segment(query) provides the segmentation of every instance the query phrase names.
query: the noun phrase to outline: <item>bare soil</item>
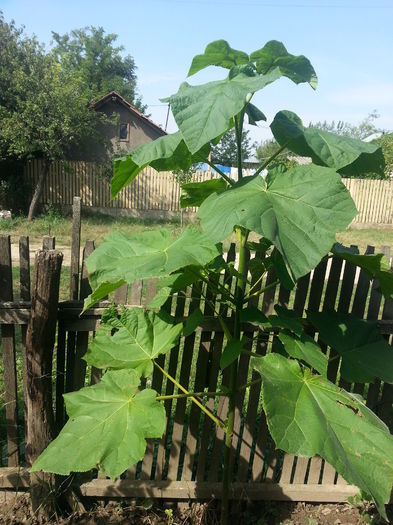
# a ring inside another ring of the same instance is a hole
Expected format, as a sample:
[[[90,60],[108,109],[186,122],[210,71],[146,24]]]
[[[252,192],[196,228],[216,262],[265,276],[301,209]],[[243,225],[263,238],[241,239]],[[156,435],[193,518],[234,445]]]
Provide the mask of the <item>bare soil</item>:
[[[51,520],[43,522],[38,520],[31,512],[28,496],[24,495],[17,498],[12,498],[0,506],[0,525],[17,525],[22,524],[37,525],[41,523],[64,525],[105,525],[109,524],[134,525],[218,525],[219,519],[215,502],[199,504],[174,506],[158,506],[149,501],[128,504],[117,502],[84,502],[87,509],[83,512],[75,512],[67,516],[54,516]],[[347,503],[343,504],[321,504],[272,502],[255,504],[247,508],[233,510],[230,521],[230,525],[352,525],[380,524],[387,523],[379,518],[373,505],[367,504],[356,506]],[[388,508],[389,523],[393,523],[393,508]]]

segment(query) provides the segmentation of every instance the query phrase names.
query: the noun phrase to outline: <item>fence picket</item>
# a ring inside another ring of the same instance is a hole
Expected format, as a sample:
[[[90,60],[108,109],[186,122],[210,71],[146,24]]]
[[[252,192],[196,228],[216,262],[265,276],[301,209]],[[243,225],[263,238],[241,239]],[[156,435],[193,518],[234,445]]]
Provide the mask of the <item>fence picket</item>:
[[[186,399],[166,400],[167,427],[162,439],[150,442],[143,463],[126,471],[126,478],[135,481],[137,471],[146,485],[152,480],[184,481],[185,483],[219,481],[222,467],[223,434]],[[233,455],[234,481],[241,483],[254,482],[276,483],[281,470],[280,486],[309,486],[311,491],[316,484],[331,487],[347,484],[321,457],[299,458],[277,452],[269,435],[266,420],[261,410],[260,384],[253,384],[248,391],[248,402],[244,405],[244,391],[237,399],[233,449],[238,456]],[[298,283],[293,296],[281,287],[268,289],[256,303],[265,313],[270,314],[275,302],[293,307],[301,317],[306,304],[309,311],[334,308],[343,313],[350,311],[371,320],[381,318],[393,321],[393,302],[381,298],[376,281],[371,283],[367,276],[348,263],[333,258],[328,269],[326,261],[321,262],[314,272],[301,278]],[[166,356],[161,356],[158,363],[187,388],[215,390],[227,381],[227,370],[222,375],[219,370],[219,361],[224,341],[224,333],[211,329],[189,336]],[[56,429],[60,429],[64,423],[64,407],[62,395],[65,390],[73,390],[83,386],[85,371],[80,365],[80,359],[86,350],[89,332],[78,330],[79,319],[72,320],[72,329],[62,312],[58,324],[56,363]],[[6,336],[2,342],[3,362],[7,361],[6,396],[6,424],[10,465],[18,466],[18,415],[16,411],[17,381],[15,371],[15,351],[11,329],[7,339],[7,327],[13,329],[13,324],[2,324],[1,330]],[[376,381],[367,388],[367,404],[392,428],[393,386]],[[0,236],[0,301],[13,297],[9,236]],[[150,280],[144,285],[139,281],[130,286],[119,289],[115,295],[115,302],[141,305],[143,294],[145,304],[155,295],[156,284],[154,280]],[[20,301],[29,301],[30,295],[29,239],[23,236],[19,243],[20,289]],[[200,303],[202,299],[195,285],[189,292],[193,298],[178,296],[164,307],[178,318],[184,317],[189,301],[191,313]],[[151,198],[159,210],[163,209],[162,198],[169,192],[168,179],[155,178]],[[94,243],[87,241],[83,255],[79,299],[83,299],[90,291],[84,260],[94,248]],[[152,385],[158,392],[165,391],[166,396],[176,392],[172,382],[163,380],[161,373],[154,373]],[[222,419],[226,416],[227,399],[222,397],[216,402],[212,399],[206,399],[206,406]],[[260,377],[254,372],[248,373],[248,358],[241,357],[239,368],[239,380],[244,382]],[[263,354],[274,342],[260,336],[254,351]],[[76,333],[76,351],[67,354],[67,367],[70,371],[64,386],[65,347],[73,344]],[[80,165],[79,172],[89,186],[93,185],[93,171]],[[339,359],[329,363],[328,376],[332,381],[336,381]],[[24,333],[26,325],[22,325],[23,379],[27,378],[24,353]],[[214,315],[214,305],[209,303],[204,306],[205,315]],[[48,250],[54,246],[54,238],[45,238],[43,244]],[[271,269],[264,284],[275,283],[276,277]],[[347,385],[355,391],[364,395],[364,385]],[[236,258],[233,244],[228,253],[228,262]],[[80,319],[81,330],[86,330],[90,326],[86,320]],[[227,317],[226,306],[220,305],[220,315]],[[127,193],[121,202],[128,203],[133,196]],[[90,188],[82,198],[90,200]],[[228,273],[220,276],[221,281],[229,278]],[[63,172],[58,171],[55,176],[60,180]],[[376,218],[374,207],[368,211]],[[373,248],[368,246],[367,253],[373,253]],[[371,187],[363,184],[362,189]]]
[[[58,161],[51,164],[40,203],[58,205],[72,205],[73,196],[80,196],[84,206],[91,206],[137,210],[141,212],[151,210],[174,212],[179,212],[180,186],[171,172],[162,172],[158,173],[150,167],[145,168],[133,182],[119,193],[118,197],[111,201],[110,194],[110,184],[108,177],[104,175],[102,165],[93,162],[75,161],[62,162]],[[350,192],[359,211],[359,215],[354,219],[353,223],[393,225],[393,180],[353,179],[345,178],[341,180]],[[26,179],[33,182],[34,188],[42,163],[42,159],[36,159],[27,163],[24,171]],[[209,171],[198,171],[193,176],[194,181],[208,180],[217,176]],[[194,207],[187,210],[195,213]]]
[[[18,423],[17,390],[16,358],[15,343],[15,333],[13,325],[1,325],[1,343],[4,374],[6,430],[7,438],[7,459],[9,467],[19,466],[18,439]],[[11,235],[0,235],[0,301],[13,301],[12,273],[11,252]]]

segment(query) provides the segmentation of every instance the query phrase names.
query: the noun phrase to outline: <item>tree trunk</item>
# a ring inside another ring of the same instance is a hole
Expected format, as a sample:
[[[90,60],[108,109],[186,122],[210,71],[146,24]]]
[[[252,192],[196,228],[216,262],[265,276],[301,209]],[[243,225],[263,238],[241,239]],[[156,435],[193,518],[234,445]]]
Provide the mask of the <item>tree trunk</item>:
[[[28,215],[28,220],[30,223],[35,216],[38,204],[43,191],[45,180],[49,170],[51,162],[49,159],[45,159],[43,166],[42,166],[38,181],[30,204]]]
[[[55,436],[55,430],[52,393],[52,362],[55,340],[59,292],[60,274],[63,255],[53,250],[42,250],[36,253],[34,271],[33,288],[30,319],[27,327],[26,344],[27,390],[26,403],[26,448],[25,452],[27,467],[31,465],[49,444]],[[52,517],[55,511],[54,475],[42,473],[31,473],[30,488],[32,507],[38,519]]]

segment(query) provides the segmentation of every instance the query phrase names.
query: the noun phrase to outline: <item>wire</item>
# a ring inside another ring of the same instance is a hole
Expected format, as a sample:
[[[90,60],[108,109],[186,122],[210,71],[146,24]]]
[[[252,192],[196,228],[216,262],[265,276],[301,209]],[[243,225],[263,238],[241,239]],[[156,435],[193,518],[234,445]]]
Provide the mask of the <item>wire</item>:
[[[300,4],[298,3],[294,4],[286,3],[288,4],[281,3],[261,2],[255,1],[253,2],[248,0],[244,2],[239,0],[235,1],[225,0],[220,1],[218,0],[151,0],[151,1],[159,2],[185,4],[204,4],[209,5],[213,4],[220,5],[244,6],[245,5],[259,7],[286,8],[304,8],[347,9],[393,9],[393,5],[376,5],[342,4]]]

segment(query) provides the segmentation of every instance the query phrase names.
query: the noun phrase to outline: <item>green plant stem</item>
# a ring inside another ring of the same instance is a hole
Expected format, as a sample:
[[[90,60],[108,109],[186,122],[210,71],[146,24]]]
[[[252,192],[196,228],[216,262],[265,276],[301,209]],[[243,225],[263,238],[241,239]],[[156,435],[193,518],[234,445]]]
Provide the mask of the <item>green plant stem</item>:
[[[209,410],[195,397],[189,392],[174,378],[160,366],[157,362],[153,360],[154,365],[180,390],[189,397],[215,424],[221,428],[226,432],[228,428]]]
[[[260,354],[258,354],[255,352],[248,351],[244,349],[242,349],[241,352],[243,355],[246,355],[250,357],[260,357]]]
[[[219,313],[218,315],[218,320],[222,328],[226,338],[229,340],[233,337],[232,336],[230,332],[228,327]]]
[[[227,423],[227,429],[225,439],[224,459],[223,468],[222,491],[221,512],[220,525],[228,525],[229,505],[230,462],[232,446],[237,388],[238,358],[231,364],[230,373],[229,398],[228,402]],[[235,324],[233,337],[240,340],[240,317],[243,306],[244,292],[246,281],[247,266],[246,265],[246,251],[245,247],[248,234],[240,229],[237,232],[239,236],[239,266],[238,270],[239,274],[236,290]]]
[[[234,181],[220,170],[215,164],[208,160],[206,160],[206,163],[213,169],[227,182],[232,186],[233,184],[234,186],[235,181]]]
[[[255,385],[253,384],[258,384],[262,382],[262,378],[258,378],[258,379],[253,380],[237,388],[238,392],[240,392],[247,389],[249,387]],[[261,355],[257,354],[259,358]]]
[[[287,141],[283,146],[282,146],[269,158],[258,168],[254,174],[254,176],[258,175],[264,169],[269,165],[271,161],[272,161],[287,147],[288,143]]]
[[[243,178],[242,171],[242,153],[241,149],[243,120],[244,116],[244,112],[242,110],[239,117],[235,115],[235,128],[237,147],[237,154],[238,176],[238,180],[241,180]]]
[[[279,280],[277,280],[262,288],[258,291],[250,295],[246,295],[248,296],[244,297],[243,302],[244,303],[248,302],[250,298],[256,297],[260,295],[270,288],[272,288],[278,284],[279,284]]]
[[[196,397],[210,397],[223,396],[227,396],[227,394],[223,392],[205,392],[201,391],[203,392],[193,392],[185,394],[161,395],[156,397],[156,400],[159,401],[165,400],[176,399],[187,398],[195,396]]]

